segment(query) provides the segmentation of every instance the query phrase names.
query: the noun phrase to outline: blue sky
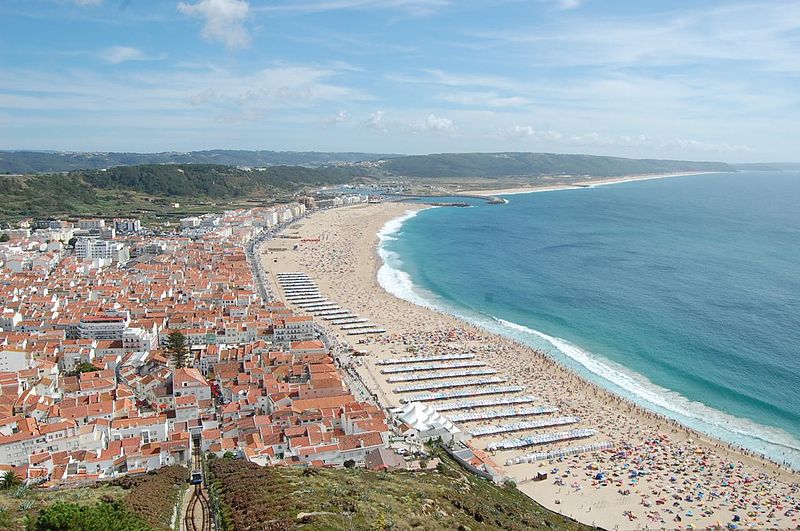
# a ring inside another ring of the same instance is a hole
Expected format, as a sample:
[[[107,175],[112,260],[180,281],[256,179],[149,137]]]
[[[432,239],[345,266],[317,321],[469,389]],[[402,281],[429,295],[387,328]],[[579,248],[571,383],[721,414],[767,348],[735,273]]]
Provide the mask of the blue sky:
[[[800,5],[797,1],[503,0],[1,0],[0,13],[0,149],[41,149],[103,151],[178,151],[213,148],[418,153],[474,151],[538,151],[737,161],[800,161]]]

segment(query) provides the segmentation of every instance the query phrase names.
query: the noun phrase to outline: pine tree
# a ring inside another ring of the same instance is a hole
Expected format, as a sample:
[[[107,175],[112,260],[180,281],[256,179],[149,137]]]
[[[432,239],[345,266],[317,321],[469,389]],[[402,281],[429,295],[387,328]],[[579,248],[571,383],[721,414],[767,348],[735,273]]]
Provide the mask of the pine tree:
[[[179,331],[174,331],[169,334],[167,341],[166,350],[170,355],[176,369],[183,368],[187,365],[187,361],[189,350],[186,340],[186,337]]]

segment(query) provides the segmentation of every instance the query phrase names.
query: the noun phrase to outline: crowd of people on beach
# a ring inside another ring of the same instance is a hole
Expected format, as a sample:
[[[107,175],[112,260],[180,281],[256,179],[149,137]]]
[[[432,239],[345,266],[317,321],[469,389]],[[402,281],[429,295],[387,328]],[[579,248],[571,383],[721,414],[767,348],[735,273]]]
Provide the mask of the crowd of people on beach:
[[[613,449],[588,455],[580,455],[540,464],[557,477],[553,481],[562,499],[572,494],[581,498],[586,490],[611,490],[621,498],[635,497],[640,510],[624,509],[622,513],[631,523],[643,517],[644,526],[683,527],[700,517],[739,526],[756,527],[774,527],[787,520],[796,524],[800,508],[800,483],[779,481],[775,472],[760,471],[736,458],[732,447],[723,443],[698,444],[703,436],[665,417],[648,411],[622,398],[610,394],[566,371],[544,351],[534,351],[523,345],[514,345],[483,334],[468,326],[440,330],[399,333],[367,339],[364,343],[393,347],[392,354],[428,356],[457,352],[475,353],[478,359],[500,358],[509,382],[524,384],[531,393],[598,426],[613,425],[614,429],[605,435],[615,443]],[[582,396],[564,395],[564,378],[568,389],[585,388]],[[796,475],[796,471],[781,463],[773,463],[774,468]],[[532,480],[533,476],[522,476],[521,483]],[[584,501],[584,509],[589,511],[592,505]],[[528,359],[517,364],[515,360],[524,356]],[[528,360],[532,357],[537,360],[533,365]],[[636,417],[629,416],[628,412],[637,412]],[[641,422],[643,416],[651,422]]]

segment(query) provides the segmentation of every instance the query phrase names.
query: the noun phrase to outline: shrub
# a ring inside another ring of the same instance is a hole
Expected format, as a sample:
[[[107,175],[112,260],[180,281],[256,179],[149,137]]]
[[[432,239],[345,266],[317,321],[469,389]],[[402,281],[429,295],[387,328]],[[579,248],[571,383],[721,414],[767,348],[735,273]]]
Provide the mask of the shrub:
[[[26,525],[26,531],[150,531],[151,529],[146,523],[137,516],[131,514],[118,504],[110,504],[102,502],[92,505],[85,506],[64,502],[58,502],[50,506],[42,509],[36,517],[29,519]]]
[[[157,529],[170,529],[174,505],[176,504],[180,485],[184,484],[187,478],[188,472],[183,466],[169,466],[144,475],[134,476],[126,476],[113,481],[112,484],[119,486],[129,491],[123,499],[122,504],[126,510],[140,517],[151,527]]]
[[[8,509],[0,508],[0,528],[10,528],[12,523],[12,519]]]

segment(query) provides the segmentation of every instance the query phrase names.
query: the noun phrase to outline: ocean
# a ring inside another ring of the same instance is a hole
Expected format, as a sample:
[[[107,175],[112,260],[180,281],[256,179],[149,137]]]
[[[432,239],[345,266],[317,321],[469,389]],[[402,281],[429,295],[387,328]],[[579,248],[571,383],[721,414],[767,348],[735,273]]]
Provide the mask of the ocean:
[[[398,297],[462,317],[485,328],[549,352],[554,358],[604,387],[693,428],[800,468],[800,172],[744,172],[666,178],[576,189],[509,195],[506,205],[491,205],[478,201],[469,208],[433,208],[389,222],[380,233],[383,264],[378,274],[380,285]]]

